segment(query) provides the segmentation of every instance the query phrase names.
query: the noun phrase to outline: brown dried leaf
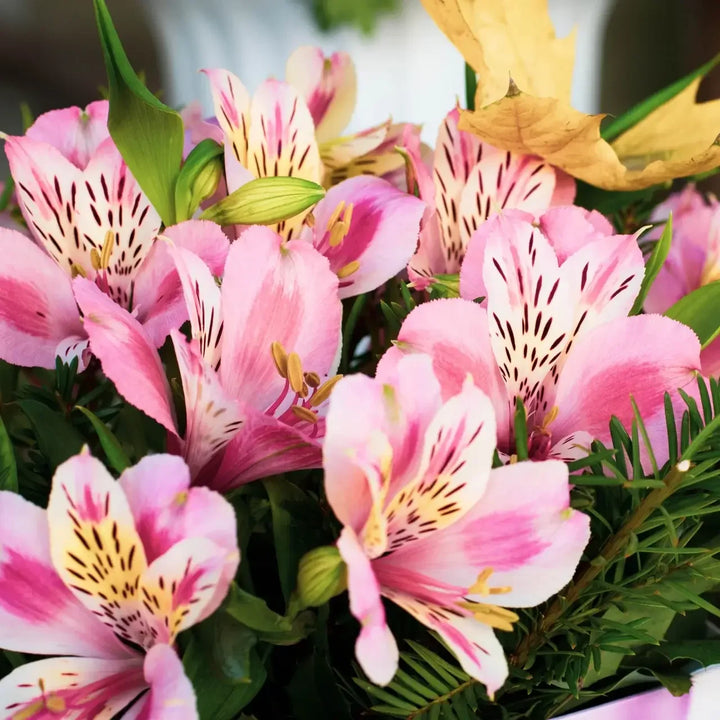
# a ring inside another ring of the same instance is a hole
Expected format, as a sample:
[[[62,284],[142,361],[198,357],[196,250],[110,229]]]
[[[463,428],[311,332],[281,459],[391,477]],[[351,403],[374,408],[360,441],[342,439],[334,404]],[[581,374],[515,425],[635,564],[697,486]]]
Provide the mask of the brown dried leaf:
[[[547,9],[547,0],[422,0],[424,6],[436,23],[462,54],[466,61],[479,74],[476,108],[504,97],[510,76],[526,92],[539,96],[560,98],[569,101],[574,59],[575,32],[562,39],[557,39]]]
[[[716,141],[720,128],[720,100],[697,104],[695,98],[700,79],[653,112],[610,144],[600,137],[600,123],[605,115],[586,115],[572,108],[567,102],[554,98],[541,98],[518,91],[512,83],[506,97],[474,112],[463,111],[459,128],[473,132],[492,145],[515,152],[538,155],[572,175],[596,186],[610,190],[632,190],[647,187],[679,177],[705,172],[720,165],[720,147]]]

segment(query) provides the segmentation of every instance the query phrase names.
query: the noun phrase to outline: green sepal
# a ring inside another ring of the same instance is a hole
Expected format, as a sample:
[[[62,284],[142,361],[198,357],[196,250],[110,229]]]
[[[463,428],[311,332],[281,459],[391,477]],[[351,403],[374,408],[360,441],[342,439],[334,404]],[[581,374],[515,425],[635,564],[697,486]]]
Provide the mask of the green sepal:
[[[118,473],[122,473],[125,469],[131,465],[130,460],[116,437],[113,433],[96,415],[86,408],[78,405],[74,408],[81,412],[90,422],[97,435],[103,450],[111,467]]]

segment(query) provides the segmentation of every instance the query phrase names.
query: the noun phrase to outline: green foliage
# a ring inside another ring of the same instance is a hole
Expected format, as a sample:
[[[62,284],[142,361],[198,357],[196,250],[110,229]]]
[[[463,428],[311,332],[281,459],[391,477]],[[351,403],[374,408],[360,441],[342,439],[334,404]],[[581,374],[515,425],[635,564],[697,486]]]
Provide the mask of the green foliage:
[[[75,409],[81,412],[90,422],[97,435],[109,463],[114,470],[119,473],[123,472],[131,464],[128,457],[117,438],[107,426],[96,415],[86,408],[78,405]]]
[[[664,264],[671,246],[672,236],[672,214],[670,214],[660,237],[655,243],[652,251],[649,257],[646,261],[645,272],[641,285],[640,290],[629,314],[634,315],[641,312],[646,298],[652,285]]]
[[[330,31],[346,25],[354,26],[365,34],[370,35],[375,29],[379,18],[398,9],[398,0],[365,0],[359,3],[352,0],[307,0],[311,5],[317,24],[324,31]]]
[[[720,334],[720,315],[717,311],[720,301],[720,280],[701,286],[679,300],[666,311],[665,315],[689,326],[697,334],[703,348],[705,347]]]
[[[223,174],[223,147],[213,140],[208,138],[201,141],[190,151],[180,171],[175,188],[175,197],[176,219],[180,222],[191,218],[201,202],[214,193]]]
[[[0,490],[6,490],[18,492],[18,485],[17,466],[13,446],[5,425],[0,416]]]
[[[134,71],[126,55],[111,19],[104,0],[93,0],[99,33],[108,76],[110,110],[108,124],[110,133],[134,177],[160,215],[165,225],[172,225],[176,219],[175,196],[175,184],[180,171],[184,139],[183,123],[178,113],[165,105],[150,92]]]

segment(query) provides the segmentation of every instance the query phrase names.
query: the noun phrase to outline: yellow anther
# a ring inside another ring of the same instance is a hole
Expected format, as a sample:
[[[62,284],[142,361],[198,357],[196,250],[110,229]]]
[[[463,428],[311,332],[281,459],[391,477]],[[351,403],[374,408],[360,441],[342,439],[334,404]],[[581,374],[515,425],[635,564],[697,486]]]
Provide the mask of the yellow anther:
[[[188,498],[188,491],[182,491],[177,493],[174,499],[177,506],[182,506],[187,502]]]
[[[304,219],[304,222],[308,227],[313,228],[315,227],[315,222],[316,222],[314,214],[312,212],[308,213]]]
[[[101,264],[101,268],[105,269],[109,266],[111,254],[113,253],[115,239],[114,234],[110,229],[106,233],[100,256]]]
[[[97,271],[101,269],[101,257],[96,248],[92,248],[90,252],[90,259],[93,269]]]
[[[77,263],[73,263],[70,267],[71,276],[73,279],[78,276],[85,278],[87,277],[85,270],[79,265]],[[92,252],[98,252],[93,249],[91,252],[91,262],[92,260]]]
[[[66,702],[61,696],[57,695],[49,695],[45,700],[45,705],[46,709],[52,713],[60,713],[66,711]]]
[[[543,419],[541,424],[539,428],[538,428],[540,432],[545,433],[549,433],[548,429],[552,422],[557,418],[559,411],[558,406],[553,406]]]
[[[335,225],[344,209],[345,205],[345,201],[341,201],[336,207],[327,222],[326,229],[328,232],[332,230],[333,226]]]
[[[305,372],[304,377],[307,385],[312,388],[316,388],[320,385],[321,381],[320,377],[317,373],[311,372]]]
[[[287,376],[291,387],[295,392],[300,393],[303,391],[304,379],[301,360],[298,354],[293,352],[287,356]]]
[[[329,379],[318,388],[310,399],[310,405],[314,407],[318,406],[328,399],[335,385],[344,376],[340,375],[336,375]]]
[[[478,576],[475,582],[468,590],[468,594],[477,594],[485,596],[490,594],[487,584],[487,581],[493,573],[493,568],[485,568]]]
[[[517,614],[505,608],[495,605],[483,603],[476,603],[469,601],[458,603],[460,607],[471,611],[476,619],[496,629],[510,631],[512,631],[512,623],[516,622],[520,619]]]
[[[288,374],[288,356],[280,342],[275,341],[271,345],[271,351],[276,368],[281,377],[287,378]]]
[[[298,419],[303,420],[309,422],[313,424],[317,423],[318,419],[316,414],[308,408],[293,405],[291,408],[291,410]]]
[[[351,275],[357,271],[360,267],[360,263],[356,260],[354,260],[339,269],[336,274],[338,278],[342,279],[347,277]]]
[[[339,221],[335,223],[330,231],[329,240],[328,240],[330,247],[335,247],[341,244],[350,229],[343,221]]]

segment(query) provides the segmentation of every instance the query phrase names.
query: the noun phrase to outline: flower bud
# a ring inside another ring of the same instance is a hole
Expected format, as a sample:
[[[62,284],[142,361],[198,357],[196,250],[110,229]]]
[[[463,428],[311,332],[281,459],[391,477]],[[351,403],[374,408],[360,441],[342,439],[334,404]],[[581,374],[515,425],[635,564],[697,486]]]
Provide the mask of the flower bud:
[[[200,217],[223,225],[240,224],[246,225],[259,224],[272,224],[296,216],[316,203],[325,196],[325,192],[322,186],[302,178],[288,177],[266,177],[253,180],[240,187],[228,196],[209,208]]]
[[[298,570],[297,591],[298,597],[303,607],[318,607],[345,590],[347,586],[347,579],[346,566],[335,546],[323,546],[314,549],[305,554],[300,561]]]

